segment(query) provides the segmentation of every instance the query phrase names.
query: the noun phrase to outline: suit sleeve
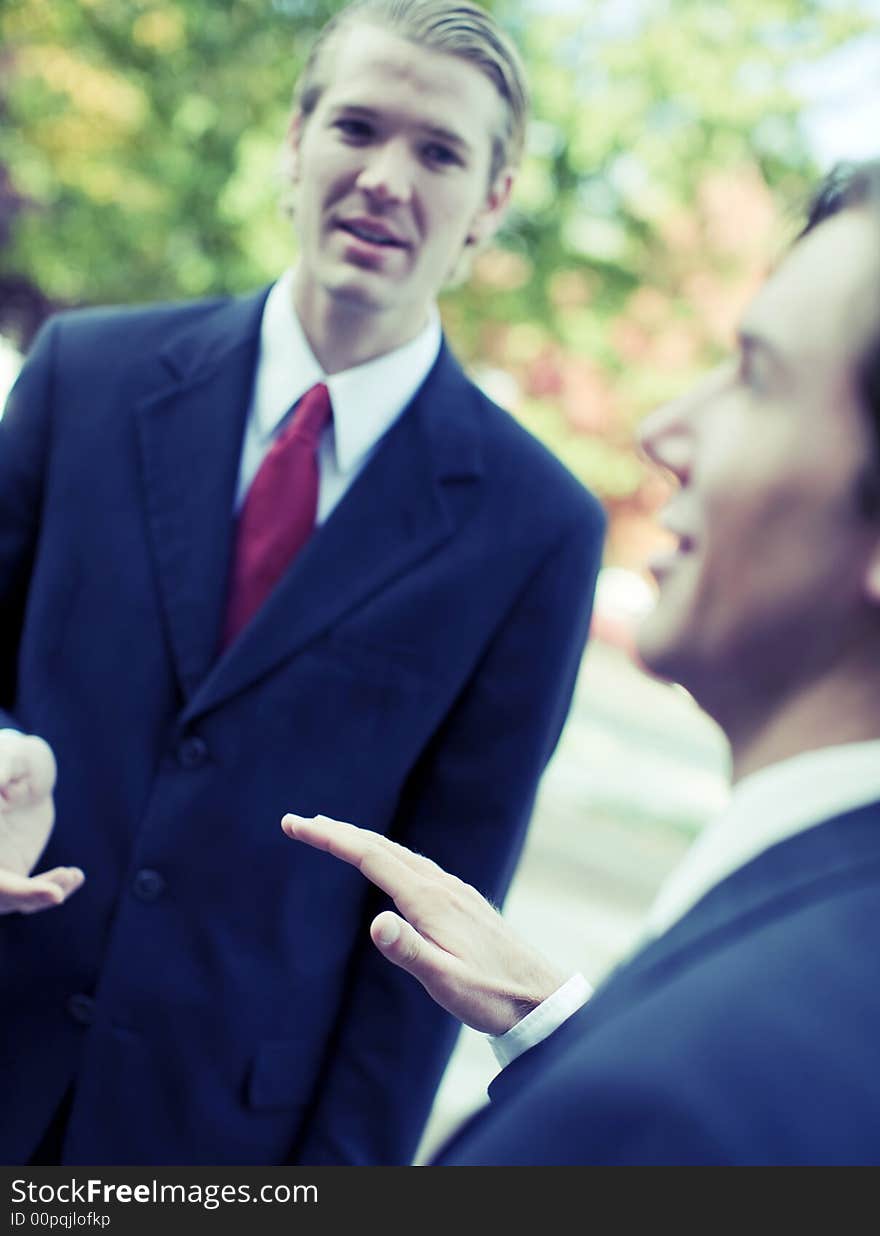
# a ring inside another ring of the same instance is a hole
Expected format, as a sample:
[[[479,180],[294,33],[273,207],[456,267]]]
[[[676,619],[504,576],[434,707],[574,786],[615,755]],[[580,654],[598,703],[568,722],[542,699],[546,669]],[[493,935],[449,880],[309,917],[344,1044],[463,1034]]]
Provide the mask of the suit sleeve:
[[[18,657],[29,586],[38,539],[45,471],[47,465],[52,367],[55,334],[54,323],[49,323],[41,330],[10,394],[0,424],[0,726],[19,728],[10,711],[15,697]]]
[[[521,851],[540,776],[557,742],[569,708],[589,625],[595,583],[601,558],[604,515],[591,497],[584,513],[557,541],[533,572],[496,632],[472,677],[409,780],[389,834],[413,850],[425,854],[470,883],[496,903],[503,899]],[[370,944],[367,927],[372,916],[389,903],[375,896],[371,901],[347,998],[316,1094],[313,1112],[293,1160],[303,1164],[398,1164],[411,1162],[459,1028],[458,1023],[433,1003],[416,981],[384,960]]]

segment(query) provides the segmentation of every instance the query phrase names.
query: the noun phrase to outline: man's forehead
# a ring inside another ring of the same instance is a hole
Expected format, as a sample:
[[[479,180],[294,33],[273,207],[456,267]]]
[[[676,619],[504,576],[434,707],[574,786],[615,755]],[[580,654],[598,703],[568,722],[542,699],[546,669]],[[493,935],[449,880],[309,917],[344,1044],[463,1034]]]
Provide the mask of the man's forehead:
[[[795,361],[799,355],[836,355],[845,360],[858,352],[880,317],[880,235],[875,216],[865,208],[844,209],[799,240],[760,290],[743,317],[742,334],[766,342]]]
[[[424,45],[378,24],[355,20],[341,26],[323,48],[320,63],[320,76],[324,92],[335,97],[342,92],[352,92],[362,88],[367,79],[379,79],[386,85],[399,84],[416,95],[447,94],[451,103],[460,102],[464,83],[468,94],[477,92],[494,98],[500,108],[502,101],[495,86],[485,72],[466,56]]]

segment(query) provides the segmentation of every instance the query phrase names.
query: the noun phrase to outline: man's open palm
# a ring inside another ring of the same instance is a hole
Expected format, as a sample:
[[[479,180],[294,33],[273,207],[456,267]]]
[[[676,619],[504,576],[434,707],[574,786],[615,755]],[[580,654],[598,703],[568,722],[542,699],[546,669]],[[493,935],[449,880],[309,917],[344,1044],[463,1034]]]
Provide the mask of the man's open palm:
[[[31,913],[60,904],[83,883],[83,873],[76,868],[56,868],[34,877],[29,876],[48,842],[54,820],[53,792],[56,774],[56,763],[51,749],[43,739],[8,729],[0,730],[0,914],[16,911]]]

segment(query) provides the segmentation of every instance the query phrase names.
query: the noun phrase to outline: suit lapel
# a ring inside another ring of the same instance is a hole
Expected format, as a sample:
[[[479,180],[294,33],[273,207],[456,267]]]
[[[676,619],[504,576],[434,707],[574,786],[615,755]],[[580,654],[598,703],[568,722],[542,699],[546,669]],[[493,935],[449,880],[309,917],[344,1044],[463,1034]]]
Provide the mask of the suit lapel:
[[[445,347],[412,404],[387,433],[375,453],[324,525],[317,531],[253,620],[214,666],[185,710],[183,722],[216,705],[249,685],[324,632],[345,615],[436,550],[455,531],[473,503],[481,470],[479,434],[474,406],[476,393]]]
[[[161,356],[162,381],[136,408],[146,508],[159,590],[171,652],[184,698],[189,699],[215,659],[225,594],[231,528],[242,437],[256,360],[265,290],[256,296],[219,305],[209,318],[180,331]]]

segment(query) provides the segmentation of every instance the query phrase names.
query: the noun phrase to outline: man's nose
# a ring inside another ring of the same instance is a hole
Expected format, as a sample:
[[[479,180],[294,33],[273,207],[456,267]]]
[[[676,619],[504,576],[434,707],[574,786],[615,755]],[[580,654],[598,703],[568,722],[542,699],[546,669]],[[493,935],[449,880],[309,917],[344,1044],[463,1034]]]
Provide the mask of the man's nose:
[[[652,412],[641,422],[638,432],[639,445],[651,461],[670,471],[681,483],[686,482],[690,474],[696,449],[698,419],[721,392],[728,379],[728,365],[721,365],[709,373],[687,392]]]
[[[641,423],[638,429],[638,442],[642,450],[652,462],[670,471],[682,483],[686,480],[690,468],[692,437],[686,418],[682,414],[682,400],[675,400],[653,411]]]
[[[374,147],[369,153],[357,181],[358,187],[380,202],[407,202],[411,198],[413,177],[412,156],[404,142],[390,141]]]

